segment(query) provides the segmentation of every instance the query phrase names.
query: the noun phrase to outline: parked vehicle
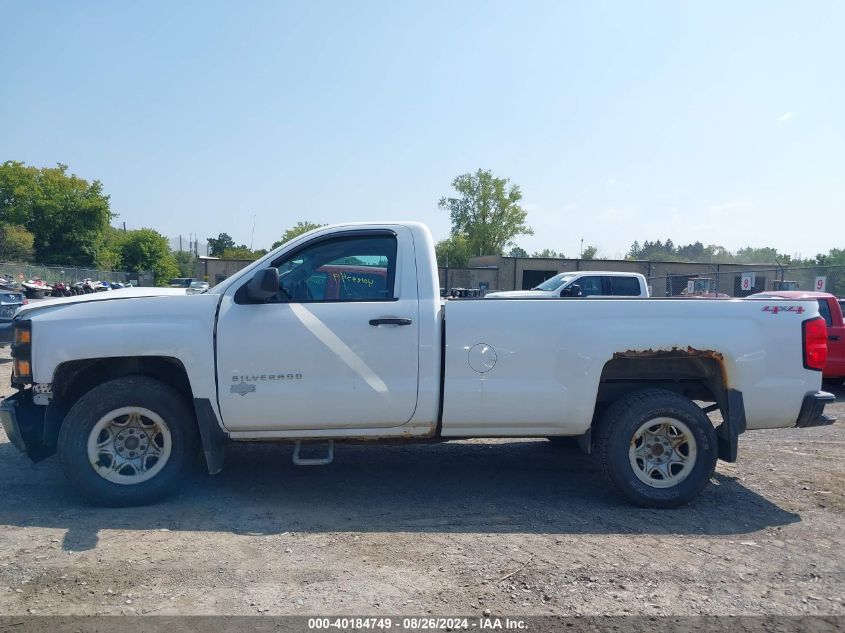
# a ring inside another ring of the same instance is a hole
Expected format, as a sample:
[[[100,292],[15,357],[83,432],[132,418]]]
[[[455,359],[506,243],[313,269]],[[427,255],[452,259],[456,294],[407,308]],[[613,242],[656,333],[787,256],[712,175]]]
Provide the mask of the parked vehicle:
[[[594,454],[608,482],[628,501],[645,507],[670,508],[690,501],[709,483],[717,460],[736,461],[739,435],[747,430],[831,424],[822,411],[833,395],[819,390],[827,353],[827,329],[815,300],[764,299],[692,302],[684,299],[573,301],[493,300],[441,301],[433,241],[427,227],[413,222],[325,226],[288,242],[203,294],[189,295],[178,289],[138,288],[115,293],[49,301],[21,307],[14,321],[13,384],[20,390],[0,405],[0,418],[12,443],[37,461],[56,452],[74,488],[97,503],[112,505],[148,504],[177,488],[200,445],[210,473],[221,471],[228,441],[294,441],[293,461],[301,466],[330,463],[336,440],[435,441],[476,437],[577,437],[584,451]],[[305,441],[320,442],[326,452],[317,459],[300,455]],[[327,280],[346,271],[367,281],[333,286]],[[719,409],[723,420],[716,428],[706,414]]]
[[[201,294],[208,291],[210,287],[209,283],[205,281],[192,281],[190,285],[187,289],[187,294]]]
[[[543,298],[605,296],[649,297],[648,283],[643,275],[636,273],[605,271],[561,272],[530,290],[514,291],[502,291],[487,293],[484,298]]]
[[[827,380],[841,382],[845,379],[845,324],[841,301],[831,294],[827,293],[808,291],[772,291],[750,295],[754,297],[770,299],[808,300],[817,302],[819,314],[825,319],[827,327],[828,350],[827,357],[823,372],[823,378]]]
[[[69,286],[62,282],[57,282],[52,288],[51,296],[56,297],[70,296],[73,294],[70,289]]]
[[[182,288],[186,289],[190,287],[193,282],[201,280],[193,278],[175,278],[170,280],[170,288]]]
[[[12,343],[12,324],[14,315],[19,307],[28,303],[24,293],[18,292],[14,292],[0,291],[0,345],[4,346]]]
[[[14,277],[8,274],[0,275],[0,292],[20,292],[22,289],[21,285],[18,282]]]
[[[703,277],[694,277],[689,279],[687,287],[681,293],[681,297],[710,298],[729,298],[731,295],[717,291],[713,278]]]
[[[43,299],[46,295],[52,291],[52,287],[44,281],[38,277],[34,278],[22,283],[23,289],[28,299]]]

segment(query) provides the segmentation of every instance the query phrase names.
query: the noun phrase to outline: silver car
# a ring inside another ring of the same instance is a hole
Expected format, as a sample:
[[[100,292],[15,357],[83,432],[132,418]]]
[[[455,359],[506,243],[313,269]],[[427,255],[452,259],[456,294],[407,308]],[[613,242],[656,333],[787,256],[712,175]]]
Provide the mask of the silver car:
[[[194,281],[190,283],[190,286],[186,289],[187,294],[200,294],[204,293],[208,291],[210,287],[209,283],[205,281]]]

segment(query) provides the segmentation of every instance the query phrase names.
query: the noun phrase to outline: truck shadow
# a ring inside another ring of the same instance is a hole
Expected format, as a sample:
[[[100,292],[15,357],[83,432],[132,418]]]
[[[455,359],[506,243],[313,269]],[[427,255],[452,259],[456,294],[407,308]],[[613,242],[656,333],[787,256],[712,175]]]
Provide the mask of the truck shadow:
[[[221,531],[236,534],[275,534],[285,532],[416,532],[591,534],[740,534],[801,521],[798,514],[787,512],[730,477],[719,475],[694,503],[682,509],[668,511],[646,510],[626,505],[606,488],[590,458],[573,449],[563,449],[541,439],[506,442],[455,442],[433,445],[336,445],[335,463],[325,467],[293,467],[290,445],[232,445],[223,472],[213,477],[196,472],[179,495],[150,507],[113,509],[93,507],[78,498],[63,476],[55,457],[34,465],[7,443],[0,444],[0,524],[15,527],[47,527],[67,530],[63,545],[66,550],[94,549],[100,529]]]

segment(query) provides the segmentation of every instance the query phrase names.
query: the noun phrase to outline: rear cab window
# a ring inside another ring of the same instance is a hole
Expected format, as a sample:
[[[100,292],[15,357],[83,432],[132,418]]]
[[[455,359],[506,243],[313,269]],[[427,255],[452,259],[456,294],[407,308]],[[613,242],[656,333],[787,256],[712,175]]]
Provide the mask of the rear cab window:
[[[621,276],[609,276],[610,286],[610,295],[615,296],[640,296],[642,293],[639,280],[635,277]]]

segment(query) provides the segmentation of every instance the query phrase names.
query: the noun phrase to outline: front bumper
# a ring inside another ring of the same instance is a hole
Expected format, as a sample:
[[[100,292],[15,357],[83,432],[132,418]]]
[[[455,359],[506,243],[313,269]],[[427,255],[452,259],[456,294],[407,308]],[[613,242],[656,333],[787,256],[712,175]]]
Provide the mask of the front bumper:
[[[830,417],[824,414],[824,409],[826,405],[835,401],[835,396],[829,392],[819,391],[807,393],[804,398],[795,426],[799,428],[804,428],[829,425],[835,422],[836,418]]]
[[[52,434],[47,431],[53,427],[47,424],[48,407],[35,405],[33,401],[32,390],[28,389],[19,392],[3,400],[0,404],[0,421],[10,441],[16,448],[25,453],[34,461],[39,461],[55,453],[55,441],[51,441]]]

